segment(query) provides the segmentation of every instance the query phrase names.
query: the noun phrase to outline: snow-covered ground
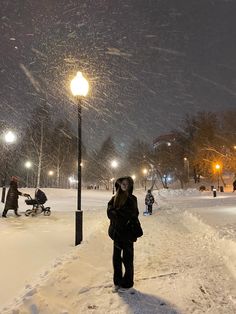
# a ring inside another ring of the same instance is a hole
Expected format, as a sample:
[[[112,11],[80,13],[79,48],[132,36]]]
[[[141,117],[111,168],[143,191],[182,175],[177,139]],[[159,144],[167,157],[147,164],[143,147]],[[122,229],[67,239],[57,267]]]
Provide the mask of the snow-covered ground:
[[[116,314],[131,313],[223,313],[232,314],[236,312],[236,193],[223,193],[214,199],[210,192],[201,193],[196,190],[164,190],[154,192],[157,202],[152,216],[140,216],[145,235],[135,243],[135,294],[124,294],[112,293],[112,242],[107,235],[108,221],[106,215],[106,204],[112,195],[104,191],[83,191],[84,241],[79,247],[74,247],[74,212],[76,201],[76,190],[67,190],[45,189],[49,199],[48,205],[52,207],[52,217],[24,217],[16,218],[9,213],[9,219],[0,219],[1,241],[0,296],[0,312],[16,314],[37,313],[47,314],[110,313]],[[144,192],[136,191],[139,201],[140,214],[144,208]],[[24,198],[21,198],[20,209],[25,210]]]

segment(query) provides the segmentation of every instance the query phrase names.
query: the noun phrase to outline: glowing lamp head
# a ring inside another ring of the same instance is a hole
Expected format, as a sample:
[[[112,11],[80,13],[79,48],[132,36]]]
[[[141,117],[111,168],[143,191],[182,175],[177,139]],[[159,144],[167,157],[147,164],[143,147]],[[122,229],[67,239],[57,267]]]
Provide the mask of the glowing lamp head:
[[[70,85],[71,91],[74,97],[75,96],[79,96],[84,97],[88,94],[89,88],[89,84],[87,80],[84,77],[82,73],[83,72],[77,72],[77,74],[72,80]]]
[[[48,173],[49,176],[53,176],[54,173],[51,169]]]
[[[16,140],[16,136],[12,131],[8,131],[5,135],[4,138],[6,143],[10,144],[15,142]]]
[[[111,167],[113,168],[117,168],[118,166],[118,162],[115,160],[114,159],[111,163]]]
[[[25,166],[28,170],[29,169],[32,167],[32,163],[30,161],[26,161],[28,162],[25,162]]]
[[[216,164],[215,167],[216,170],[220,170],[221,166],[218,164]]]
[[[134,180],[137,178],[135,177],[137,176],[133,175],[130,177]]]
[[[146,175],[147,175],[148,171],[146,168],[144,169],[143,170],[143,174]]]

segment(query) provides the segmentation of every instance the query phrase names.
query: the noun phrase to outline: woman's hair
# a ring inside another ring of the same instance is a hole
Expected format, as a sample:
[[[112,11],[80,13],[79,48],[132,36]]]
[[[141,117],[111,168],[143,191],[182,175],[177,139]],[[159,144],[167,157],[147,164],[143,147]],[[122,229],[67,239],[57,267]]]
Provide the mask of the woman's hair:
[[[122,190],[120,184],[116,192],[114,199],[114,207],[116,208],[120,208],[124,205],[127,200],[129,194],[128,189],[125,191]],[[122,183],[122,182],[123,181],[119,182]]]

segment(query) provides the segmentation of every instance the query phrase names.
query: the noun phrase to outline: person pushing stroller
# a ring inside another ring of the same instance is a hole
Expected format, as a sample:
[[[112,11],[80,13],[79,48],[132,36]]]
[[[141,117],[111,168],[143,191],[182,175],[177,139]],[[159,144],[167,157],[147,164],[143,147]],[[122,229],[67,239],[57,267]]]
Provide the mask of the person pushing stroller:
[[[152,194],[150,188],[147,192],[145,199],[145,204],[147,207],[147,214],[152,215],[152,207],[155,200],[153,195]]]
[[[18,177],[14,176],[12,176],[10,182],[10,186],[7,194],[5,206],[3,211],[2,216],[3,218],[7,218],[7,214],[8,210],[14,210],[16,216],[18,217],[22,216],[18,213],[18,201],[19,195],[22,196],[28,197],[29,195],[30,194],[23,193],[18,190]]]

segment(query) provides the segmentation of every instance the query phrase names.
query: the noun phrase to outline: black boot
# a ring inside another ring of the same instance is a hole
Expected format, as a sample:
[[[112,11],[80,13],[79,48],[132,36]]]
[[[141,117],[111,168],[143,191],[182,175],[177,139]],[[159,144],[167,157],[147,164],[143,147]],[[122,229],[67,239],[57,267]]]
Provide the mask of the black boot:
[[[19,211],[15,210],[15,215],[18,217],[22,216],[17,212]]]

